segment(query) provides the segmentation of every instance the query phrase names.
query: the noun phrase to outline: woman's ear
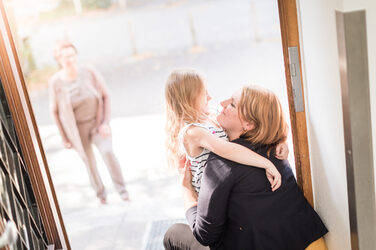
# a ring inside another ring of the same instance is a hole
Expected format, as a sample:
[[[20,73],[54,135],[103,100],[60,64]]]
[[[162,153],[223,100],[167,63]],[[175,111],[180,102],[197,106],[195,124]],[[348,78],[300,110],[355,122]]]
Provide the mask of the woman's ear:
[[[245,131],[249,131],[255,128],[255,123],[252,121],[247,122],[249,121],[245,122],[243,122],[242,127],[243,125],[243,130]]]

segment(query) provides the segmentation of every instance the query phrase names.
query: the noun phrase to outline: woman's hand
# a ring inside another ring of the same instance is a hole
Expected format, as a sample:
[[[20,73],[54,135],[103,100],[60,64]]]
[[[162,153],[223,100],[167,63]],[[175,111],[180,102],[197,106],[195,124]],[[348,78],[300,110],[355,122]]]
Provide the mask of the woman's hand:
[[[98,132],[100,136],[104,138],[110,136],[111,134],[111,129],[109,125],[110,124],[105,123],[101,124],[98,128]]]
[[[188,160],[187,161],[185,156],[184,156],[180,158],[179,163],[179,168],[178,168],[181,179],[181,183],[182,187],[190,189],[193,189],[192,182],[192,175],[190,167],[190,164]]]
[[[71,149],[72,148],[72,144],[67,140],[64,140],[63,143],[65,148],[67,149]]]
[[[278,159],[283,160],[287,160],[289,152],[289,150],[288,146],[286,142],[282,142],[284,143],[281,143],[276,146],[276,150],[275,157]]]
[[[193,186],[192,185],[192,175],[189,161],[185,159],[187,158],[184,156],[180,158],[179,163],[179,173],[181,177],[182,195],[183,195],[184,205],[186,211],[190,208],[194,206],[197,206],[198,197],[196,192]]]
[[[281,175],[277,169],[272,163],[271,166],[267,168],[266,169],[266,176],[269,181],[271,184],[271,188],[273,192],[278,189],[281,185]]]
[[[178,165],[178,169],[177,167],[179,175],[181,175],[183,173],[185,165],[187,161],[186,157],[187,156],[183,155],[179,157]]]

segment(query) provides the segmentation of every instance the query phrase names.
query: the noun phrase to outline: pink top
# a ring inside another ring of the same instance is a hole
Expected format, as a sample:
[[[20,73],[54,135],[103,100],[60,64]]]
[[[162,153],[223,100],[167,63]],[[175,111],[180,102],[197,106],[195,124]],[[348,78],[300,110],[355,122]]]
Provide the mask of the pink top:
[[[98,100],[96,96],[90,91],[86,90],[84,85],[80,83],[80,79],[78,78],[73,82],[65,82],[64,88],[67,92],[69,96],[76,122],[78,124],[94,120],[96,118],[98,106]]]
[[[84,66],[80,66],[78,69],[78,75],[76,80],[78,85],[81,86],[83,92],[92,96],[96,99],[97,104],[97,108],[93,108],[93,103],[89,104],[90,107],[84,105],[79,110],[75,109],[77,103],[72,103],[71,96],[67,88],[66,89],[67,83],[61,79],[60,72],[55,73],[50,80],[49,83],[50,108],[57,126],[62,137],[65,142],[70,142],[72,145],[78,152],[84,160],[87,160],[83,148],[78,131],[76,117],[80,117],[79,121],[82,121],[81,118],[88,118],[81,114],[88,108],[95,113],[94,118],[95,116],[96,123],[95,130],[102,124],[105,123],[109,124],[110,114],[110,101],[104,80],[100,74],[95,71],[92,67]]]

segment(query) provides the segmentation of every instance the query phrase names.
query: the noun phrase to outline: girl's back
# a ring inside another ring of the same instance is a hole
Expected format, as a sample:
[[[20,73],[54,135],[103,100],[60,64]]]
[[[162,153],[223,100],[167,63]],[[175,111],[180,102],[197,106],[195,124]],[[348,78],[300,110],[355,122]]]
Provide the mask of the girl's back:
[[[189,155],[184,144],[184,137],[188,129],[194,126],[200,127],[206,129],[212,134],[216,136],[221,139],[228,140],[227,134],[225,132],[222,128],[217,127],[212,124],[191,123],[183,127],[179,134],[179,139],[181,150],[185,155],[190,162],[192,175],[192,185],[195,189],[198,194],[200,189],[201,183],[201,179],[203,171],[206,166],[208,157],[210,152],[208,149],[203,148],[201,152],[197,155]]]

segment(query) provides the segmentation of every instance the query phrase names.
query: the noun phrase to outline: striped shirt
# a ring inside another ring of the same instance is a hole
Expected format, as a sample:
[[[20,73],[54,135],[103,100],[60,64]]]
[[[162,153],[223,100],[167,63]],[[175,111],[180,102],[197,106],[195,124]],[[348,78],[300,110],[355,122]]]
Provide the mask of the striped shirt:
[[[207,164],[207,160],[209,156],[210,151],[204,148],[202,152],[198,156],[194,157],[189,156],[185,148],[184,143],[184,137],[188,128],[191,126],[201,127],[208,130],[209,132],[218,137],[228,141],[227,135],[223,129],[210,124],[190,123],[192,124],[188,124],[182,128],[179,134],[179,138],[181,150],[186,156],[186,157],[190,162],[191,166],[192,178],[192,185],[195,189],[197,193],[199,193],[203,171]]]

